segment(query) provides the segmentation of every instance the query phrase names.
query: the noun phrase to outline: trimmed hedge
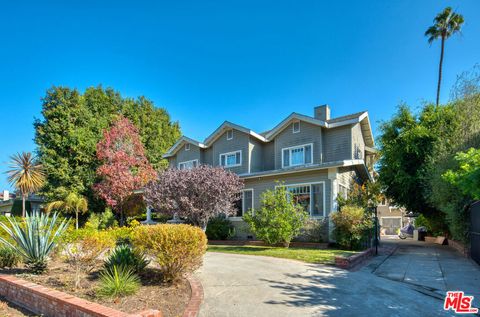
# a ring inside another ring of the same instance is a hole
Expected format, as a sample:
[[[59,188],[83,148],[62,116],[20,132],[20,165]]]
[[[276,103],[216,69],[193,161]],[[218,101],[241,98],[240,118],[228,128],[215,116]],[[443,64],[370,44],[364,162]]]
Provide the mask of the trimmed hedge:
[[[151,257],[160,267],[164,281],[171,282],[176,280],[186,273],[192,272],[196,269],[201,266],[203,255],[205,254],[207,246],[207,239],[205,234],[200,228],[189,225],[181,224],[161,224],[150,226],[140,226],[135,228],[132,235],[132,242],[134,247],[138,248]]]

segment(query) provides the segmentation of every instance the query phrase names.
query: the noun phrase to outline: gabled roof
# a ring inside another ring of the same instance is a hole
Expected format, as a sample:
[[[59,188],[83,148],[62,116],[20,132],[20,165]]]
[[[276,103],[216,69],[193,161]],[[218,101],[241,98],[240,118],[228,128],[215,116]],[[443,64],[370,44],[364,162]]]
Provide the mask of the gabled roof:
[[[206,148],[206,146],[202,143],[190,138],[186,137],[187,136],[183,136],[168,150],[169,151],[162,156],[164,158],[173,156],[181,147],[184,143],[187,143],[192,144],[201,148]]]
[[[267,142],[266,138],[259,134],[245,127],[232,123],[228,121],[224,121],[213,133],[206,138],[204,143],[208,147],[226,131],[232,129],[240,131],[250,135],[256,138],[261,141],[266,142]]]
[[[374,148],[374,139],[367,111],[363,111],[323,121],[315,118],[294,112],[277,125],[272,129],[261,133],[257,133],[247,128],[228,121],[223,122],[216,130],[205,139],[204,144],[190,138],[183,136],[175,143],[163,157],[166,158],[174,155],[184,142],[193,144],[201,148],[208,148],[226,131],[230,129],[238,130],[251,136],[263,142],[269,142],[273,140],[275,136],[288,126],[293,121],[303,121],[308,123],[326,128],[332,128],[359,123],[360,123],[361,128],[365,143],[368,148]]]

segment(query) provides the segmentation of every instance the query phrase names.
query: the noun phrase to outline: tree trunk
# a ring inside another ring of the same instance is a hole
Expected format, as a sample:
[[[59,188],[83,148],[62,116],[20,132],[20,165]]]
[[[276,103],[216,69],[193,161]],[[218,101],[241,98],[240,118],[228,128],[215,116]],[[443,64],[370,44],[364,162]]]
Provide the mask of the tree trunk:
[[[445,38],[446,37],[442,36],[441,47],[441,53],[439,65],[439,69],[438,82],[437,89],[436,104],[437,109],[439,105],[439,103],[440,94],[442,75],[442,69],[444,54],[444,50]]]
[[[22,194],[22,217],[25,218],[26,214],[26,195],[24,194]]]

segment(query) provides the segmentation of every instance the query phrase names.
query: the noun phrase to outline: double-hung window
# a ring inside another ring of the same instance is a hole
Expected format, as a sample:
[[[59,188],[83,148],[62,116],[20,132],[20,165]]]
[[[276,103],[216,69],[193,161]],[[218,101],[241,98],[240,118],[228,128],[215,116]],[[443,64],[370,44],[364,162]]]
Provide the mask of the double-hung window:
[[[236,213],[235,217],[240,217],[244,216],[247,212],[253,209],[253,189],[245,189],[241,192],[240,197],[240,199],[235,203]]]
[[[198,166],[198,159],[194,160],[192,160],[178,163],[178,169],[182,170],[186,169],[190,169],[194,168]]]
[[[287,191],[290,192],[291,196],[296,204],[302,206],[305,211],[309,213],[311,217],[317,217],[325,215],[325,192],[325,186],[324,182],[318,182],[318,183],[287,185],[286,184]]]
[[[226,167],[231,167],[240,166],[242,163],[242,158],[241,151],[237,151],[233,152],[225,153],[220,154],[220,165]]]
[[[286,148],[282,148],[282,167],[287,167],[311,164],[313,160],[313,144],[308,144],[304,145]]]

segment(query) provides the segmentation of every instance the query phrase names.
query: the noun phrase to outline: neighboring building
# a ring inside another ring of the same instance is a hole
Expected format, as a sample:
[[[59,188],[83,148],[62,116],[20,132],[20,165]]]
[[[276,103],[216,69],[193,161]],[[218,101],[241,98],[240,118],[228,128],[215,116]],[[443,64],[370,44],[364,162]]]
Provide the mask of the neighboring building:
[[[396,206],[384,197],[377,207],[377,215],[379,220],[380,230],[380,234],[383,236],[394,235],[398,235],[400,229],[408,223],[409,219],[406,215],[407,213],[406,209],[402,207]]]
[[[22,201],[21,195],[11,194],[8,190],[4,190],[0,195],[0,215],[10,216],[16,207],[16,213],[21,215]],[[30,194],[26,200],[26,207],[27,211],[39,211],[43,208],[43,204],[44,200],[40,197],[34,194]]]
[[[238,228],[242,228],[242,216],[247,210],[260,208],[261,194],[268,189],[274,189],[280,180],[291,191],[297,202],[302,205],[312,218],[328,220],[329,214],[337,209],[336,198],[338,194],[346,194],[352,181],[362,182],[372,178],[370,171],[374,153],[374,140],[367,111],[331,119],[329,105],[315,107],[313,117],[295,113],[290,115],[272,129],[263,133],[257,133],[247,128],[226,121],[202,142],[183,136],[171,147],[164,157],[168,159],[171,167],[182,169],[195,167],[202,163],[217,166],[222,166],[236,173],[244,180],[245,186],[236,216],[230,218]],[[251,238],[251,234],[243,230],[236,230],[240,238]],[[328,221],[325,221],[325,238],[328,234]]]

